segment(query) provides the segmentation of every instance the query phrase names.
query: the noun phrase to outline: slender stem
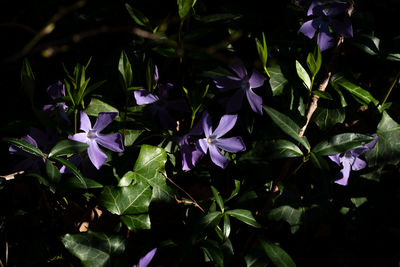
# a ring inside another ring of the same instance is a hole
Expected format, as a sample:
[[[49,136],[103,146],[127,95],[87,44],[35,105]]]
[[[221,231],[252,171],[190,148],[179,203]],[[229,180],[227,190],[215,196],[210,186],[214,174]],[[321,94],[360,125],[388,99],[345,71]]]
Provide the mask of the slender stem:
[[[75,109],[74,112],[74,132],[76,135],[77,131],[77,119],[78,109]]]
[[[396,84],[400,76],[400,70],[399,70],[394,80],[385,96],[381,104],[382,107],[386,102],[392,90]]]

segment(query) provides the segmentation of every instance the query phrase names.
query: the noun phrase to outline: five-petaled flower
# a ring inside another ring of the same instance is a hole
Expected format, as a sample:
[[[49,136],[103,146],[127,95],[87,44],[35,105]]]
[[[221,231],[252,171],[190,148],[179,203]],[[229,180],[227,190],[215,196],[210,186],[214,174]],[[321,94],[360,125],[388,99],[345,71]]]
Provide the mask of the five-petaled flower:
[[[117,152],[124,152],[123,140],[121,134],[117,133],[106,135],[99,133],[107,126],[117,117],[118,113],[116,112],[100,112],[94,125],[92,129],[90,120],[88,116],[85,112],[81,111],[80,114],[80,129],[84,131],[84,133],[77,133],[72,136],[69,136],[69,139],[89,144],[88,150],[88,154],[89,158],[95,167],[98,169],[105,163],[107,159],[107,155],[99,148],[98,144],[112,151]]]
[[[133,267],[147,267],[149,263],[150,263],[154,256],[157,250],[157,248],[155,248],[153,249],[146,254],[143,258],[141,258],[138,265],[134,265]]]
[[[57,102],[54,104],[48,104],[43,106],[42,110],[47,113],[51,114],[52,116],[57,108],[61,117],[67,124],[71,123],[66,113],[66,111],[68,107],[65,103],[66,102]],[[61,98],[65,96],[65,85],[60,81],[49,86],[46,90],[49,96],[54,100]]]
[[[225,115],[221,117],[219,124],[215,130],[216,131],[212,131],[212,123],[211,118],[207,112],[204,113],[202,122],[205,138],[199,139],[197,143],[198,148],[206,155],[209,148],[210,152],[210,156],[212,161],[218,166],[225,169],[229,161],[221,152],[219,149],[221,149],[228,152],[235,153],[242,151],[246,149],[245,145],[241,137],[220,138],[233,128],[237,120],[237,115]]]
[[[325,5],[318,1],[313,1],[308,9],[307,16],[315,15],[315,18],[304,23],[299,30],[302,33],[310,39],[314,37],[317,30],[318,32],[317,42],[321,51],[328,49],[336,45],[332,30],[338,34],[346,38],[350,38],[353,37],[353,31],[350,19],[346,13],[350,6],[345,2],[334,2],[330,1]]]
[[[263,85],[266,78],[256,70],[254,69],[250,78],[245,67],[243,63],[239,58],[235,58],[235,62],[229,66],[235,72],[238,77],[230,76],[223,76],[215,78],[214,82],[219,90],[223,92],[233,89],[239,88],[228,101],[226,108],[226,113],[234,113],[240,110],[242,105],[244,94],[246,94],[247,99],[253,111],[261,115],[262,115],[262,98],[258,95],[253,92],[252,88],[257,88]]]
[[[328,156],[331,160],[340,166],[342,166],[341,170],[336,177],[335,183],[345,186],[348,184],[348,180],[351,170],[356,171],[360,170],[366,167],[367,163],[363,160],[359,158],[360,155],[369,150],[373,149],[376,144],[378,140],[378,136],[375,136],[373,141],[367,144],[363,144],[362,146],[355,148],[344,153]]]

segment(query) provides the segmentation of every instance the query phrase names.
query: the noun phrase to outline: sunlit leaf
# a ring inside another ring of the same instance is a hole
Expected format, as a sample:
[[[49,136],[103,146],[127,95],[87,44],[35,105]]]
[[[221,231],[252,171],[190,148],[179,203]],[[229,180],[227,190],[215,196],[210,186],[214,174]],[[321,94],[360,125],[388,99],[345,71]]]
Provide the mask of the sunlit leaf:
[[[262,227],[261,226],[255,219],[251,212],[251,211],[243,209],[232,209],[234,210],[229,210],[224,213],[227,214],[249,225],[258,228]]]
[[[344,134],[339,134],[331,137],[327,140],[325,140],[319,143],[312,149],[313,153],[317,154],[321,156],[332,155],[345,152],[356,147],[360,146],[364,143],[368,143],[375,139],[371,136],[362,134],[354,133],[342,133]]]
[[[303,82],[307,89],[311,90],[311,80],[309,75],[302,65],[296,59],[296,70],[299,77]]]
[[[282,249],[279,245],[268,241],[260,240],[260,242],[270,260],[276,265],[274,266],[285,267],[295,267],[296,265],[295,263],[288,253]]]
[[[283,74],[279,65],[276,65],[269,67],[268,70],[270,74],[270,78],[269,83],[270,84],[273,96],[281,95],[285,86],[288,82],[288,81]]]
[[[71,140],[67,139],[58,142],[51,150],[48,156],[50,157],[55,156],[59,156],[73,154],[78,154],[88,149],[88,144]]]

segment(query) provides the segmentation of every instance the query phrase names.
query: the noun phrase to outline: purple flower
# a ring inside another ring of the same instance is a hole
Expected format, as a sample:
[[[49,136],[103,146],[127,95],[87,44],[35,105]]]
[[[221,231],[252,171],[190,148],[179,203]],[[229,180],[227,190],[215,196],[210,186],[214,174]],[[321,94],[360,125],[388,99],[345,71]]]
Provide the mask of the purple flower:
[[[202,122],[204,116],[203,114],[203,118],[190,130],[188,134],[186,134],[178,139],[178,144],[180,148],[182,157],[182,170],[191,170],[204,155],[202,151],[197,148],[196,143],[199,138],[195,136],[199,136],[203,133]]]
[[[343,167],[336,177],[335,183],[345,186],[347,185],[349,176],[351,170],[356,171],[360,170],[366,167],[367,163],[359,158],[360,155],[369,150],[373,149],[376,144],[378,140],[378,136],[375,136],[373,141],[367,144],[363,144],[362,146],[348,151],[344,153],[328,156],[332,161],[339,165]]]
[[[141,258],[138,265],[134,265],[133,267],[147,267],[149,263],[150,263],[154,256],[157,250],[157,248],[155,248],[153,249],[146,254],[143,258]]]
[[[112,151],[117,152],[123,152],[124,150],[122,137],[120,133],[117,133],[106,135],[99,133],[114,120],[118,114],[117,112],[100,112],[94,125],[92,129],[90,120],[88,116],[85,112],[81,111],[80,114],[80,129],[84,131],[84,133],[79,133],[69,136],[69,139],[89,144],[88,150],[88,154],[89,158],[95,167],[98,169],[104,164],[107,159],[107,155],[99,148],[98,144]]]
[[[68,107],[65,103],[66,102],[58,102],[54,104],[48,104],[43,106],[42,110],[47,113],[52,115],[53,113],[54,115],[55,110],[58,110],[61,117],[67,124],[71,123],[66,113],[66,111]],[[54,100],[65,96],[65,85],[60,81],[49,86],[46,90],[50,97]]]
[[[325,5],[318,1],[313,1],[308,10],[307,14],[308,16],[313,15],[315,18],[304,23],[299,30],[302,33],[310,39],[315,35],[317,30],[318,32],[317,42],[321,51],[328,49],[336,45],[335,39],[332,33],[332,30],[345,38],[349,38],[353,37],[353,31],[351,22],[346,13],[349,7],[349,4],[345,2],[334,2],[330,1]]]
[[[221,153],[220,149],[229,152],[234,153],[242,151],[246,149],[243,141],[241,137],[220,138],[225,134],[233,128],[235,124],[237,119],[237,115],[226,115],[222,116],[218,125],[214,132],[212,130],[212,123],[211,118],[207,112],[204,113],[202,122],[205,138],[199,139],[197,143],[198,149],[202,151],[206,155],[209,148],[210,152],[210,156],[212,161],[218,166],[224,169],[230,161]]]
[[[175,129],[177,126],[177,122],[169,113],[168,109],[179,111],[188,111],[186,103],[183,99],[171,100],[168,99],[169,91],[174,87],[170,82],[165,85],[161,84],[158,85],[158,96],[149,92],[145,89],[141,89],[134,91],[134,96],[136,100],[137,105],[142,105],[149,104],[149,108],[153,116],[157,116],[162,126],[166,129]]]
[[[245,93],[251,107],[253,111],[261,115],[262,115],[262,98],[253,92],[252,88],[258,88],[264,84],[265,77],[256,70],[254,69],[251,76],[249,77],[246,69],[242,61],[238,58],[236,58],[234,63],[229,66],[237,75],[237,77],[231,76],[223,76],[215,78],[214,82],[219,90],[223,92],[233,89],[238,89],[233,95],[227,103],[226,112],[231,114],[240,110],[242,105],[244,95]]]

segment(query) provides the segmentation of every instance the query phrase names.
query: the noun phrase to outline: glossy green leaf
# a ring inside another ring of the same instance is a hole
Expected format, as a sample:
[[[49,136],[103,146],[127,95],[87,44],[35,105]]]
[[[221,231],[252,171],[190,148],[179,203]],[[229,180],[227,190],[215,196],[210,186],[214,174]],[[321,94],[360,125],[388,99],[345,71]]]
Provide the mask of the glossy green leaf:
[[[125,3],[125,6],[128,12],[133,19],[138,25],[146,27],[149,27],[150,25],[149,19],[143,14],[138,10],[134,8],[130,5],[127,3]]]
[[[131,215],[148,212],[148,208],[150,203],[151,197],[151,190],[149,186],[145,183],[140,182],[132,185],[122,187],[108,186],[104,187],[101,194],[100,199],[100,203],[110,211],[111,213],[119,215]]]
[[[286,140],[280,139],[276,140],[269,142],[270,143],[266,146],[269,152],[268,157],[270,159],[286,158],[293,157],[299,157],[303,156],[303,153],[298,146],[291,142]]]
[[[128,57],[124,50],[123,52],[122,50],[120,57],[118,67],[119,72],[122,77],[125,89],[131,87],[133,83],[133,80],[132,67]]]
[[[228,214],[224,214],[223,219],[223,231],[224,237],[225,239],[229,238],[229,237],[231,230],[231,226],[229,216]]]
[[[220,195],[218,191],[215,187],[211,185],[211,190],[213,194],[215,200],[222,212],[224,212],[224,203],[221,196]]]
[[[135,175],[133,171],[128,171],[128,172],[124,174],[122,178],[120,180],[118,184],[118,186],[127,186],[131,184],[135,177]]]
[[[375,106],[379,104],[379,101],[374,98],[369,92],[362,88],[352,83],[346,79],[343,75],[339,74],[336,74],[332,77],[331,82],[339,85],[343,88],[347,90],[357,101],[364,105],[368,106],[370,104],[368,103],[373,103]]]
[[[54,163],[47,159],[46,162],[46,171],[47,175],[50,179],[51,183],[56,185],[57,184],[59,183],[61,178],[61,174],[59,170],[55,165],[54,167]]]
[[[95,116],[97,117],[99,112],[119,112],[118,109],[117,109],[106,103],[96,98],[92,98],[91,101],[85,110],[85,113],[90,116]],[[119,117],[117,117],[116,120],[119,120]]]
[[[207,239],[201,243],[201,247],[206,255],[208,259],[216,263],[218,266],[223,267],[224,267],[224,257],[223,252],[219,243],[213,240]]]
[[[230,200],[234,197],[239,193],[240,189],[241,182],[240,181],[235,179],[234,181],[235,185],[235,189],[232,191],[230,196],[226,199],[225,198],[225,202],[229,201]]]
[[[379,49],[380,45],[380,39],[372,35],[366,34],[360,34],[356,39],[352,40],[352,44],[353,44],[362,50],[366,53],[370,55],[376,56],[380,53]]]
[[[296,265],[295,263],[288,253],[282,249],[279,245],[268,241],[260,240],[260,242],[265,252],[269,258],[274,264],[275,266],[284,267],[295,267]]]
[[[173,199],[173,190],[166,184],[166,179],[163,175],[165,165],[167,158],[165,150],[161,148],[153,146],[147,145],[142,145],[141,148],[140,153],[134,166],[135,180],[144,182],[148,184],[152,187],[153,195],[152,194],[153,199],[159,200],[163,199],[165,200],[169,200]]]
[[[78,189],[88,189],[103,188],[103,185],[96,181],[95,180],[84,177],[83,178],[84,182],[85,180],[85,184],[83,184],[76,176],[73,176],[69,177],[63,178],[61,182],[62,184],[63,189],[67,188]]]
[[[182,19],[183,19],[187,16],[195,2],[194,0],[177,0],[178,8],[179,17]]]
[[[126,147],[132,146],[137,139],[144,131],[145,130],[137,130],[129,129],[125,129],[124,144],[125,148]]]
[[[315,95],[319,96],[321,98],[329,100],[333,100],[333,98],[330,93],[324,91],[314,90],[311,92]]]
[[[112,256],[120,254],[125,250],[126,242],[123,238],[119,236],[109,235],[102,233],[90,232],[86,232],[88,233],[68,234],[61,237],[61,240],[65,247],[69,252],[75,256],[80,259],[83,266],[89,266],[93,267],[104,266],[112,266],[110,261]]]
[[[315,112],[312,118],[312,122],[313,120],[318,126],[321,130],[326,130],[332,127],[336,124],[339,123],[343,123],[345,119],[345,113],[343,108],[332,108],[318,107]]]
[[[229,210],[224,213],[227,214],[249,225],[258,228],[262,227],[261,226],[255,219],[252,214],[251,211],[243,209],[232,209],[234,210]]]
[[[300,129],[300,127],[290,118],[286,115],[282,113],[281,113],[274,109],[263,105],[263,108],[270,117],[280,129],[294,139],[299,142],[308,150],[310,149],[310,145],[306,137],[299,137]]]
[[[77,154],[87,150],[88,146],[88,144],[67,139],[58,142],[51,150],[48,156],[50,157],[55,156],[60,156],[73,154]]]
[[[259,57],[264,67],[266,67],[266,65],[268,57],[268,51],[266,43],[264,31],[262,34],[262,42],[260,42],[258,38],[255,38],[256,46]]]
[[[393,120],[385,110],[378,125],[376,134],[378,137],[378,141],[375,146],[373,150],[368,151],[364,154],[369,166],[379,166],[383,167],[387,164],[391,164],[395,165],[400,162],[400,124]]]
[[[200,227],[201,225],[202,229],[215,228],[219,223],[223,215],[221,212],[217,211],[213,212],[211,212],[202,218],[201,217],[200,223]]]
[[[67,160],[63,158],[54,156],[51,158],[65,166],[76,176],[76,177],[81,183],[82,184],[82,188],[87,188],[87,185],[85,181],[85,178],[76,167],[74,164]]]
[[[291,227],[292,234],[293,233],[295,233],[299,228],[301,223],[303,212],[302,208],[301,207],[296,209],[291,206],[287,205],[286,205],[281,206],[276,208],[273,208],[268,214],[268,219],[275,221],[279,221],[282,220],[288,222]]]
[[[275,65],[268,68],[268,69],[270,76],[269,84],[270,84],[273,96],[281,95],[285,86],[288,82],[288,81],[283,74],[279,65]]]
[[[127,226],[129,230],[134,231],[145,229],[151,229],[151,224],[149,214],[140,214],[138,215],[122,215],[120,218],[123,223]]]
[[[298,76],[303,82],[307,89],[311,90],[311,80],[309,75],[302,65],[296,59],[296,69]]]
[[[312,151],[316,154],[321,156],[332,155],[345,152],[356,147],[360,146],[364,143],[368,143],[372,141],[374,137],[367,135],[355,133],[344,133],[333,136],[327,140],[323,141],[319,143],[314,147]]]
[[[36,156],[44,158],[45,156],[43,152],[38,148],[26,141],[21,139],[13,138],[3,138],[3,141],[7,142],[14,146],[19,148],[27,152]]]

